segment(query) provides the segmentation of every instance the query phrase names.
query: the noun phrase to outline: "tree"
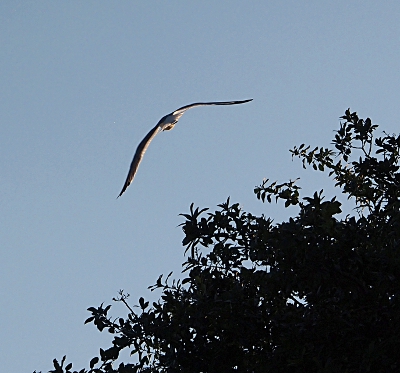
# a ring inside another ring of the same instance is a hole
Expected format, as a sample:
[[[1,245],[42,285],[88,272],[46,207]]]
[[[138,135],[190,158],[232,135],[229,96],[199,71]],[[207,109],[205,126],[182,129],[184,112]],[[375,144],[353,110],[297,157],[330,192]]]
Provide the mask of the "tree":
[[[399,170],[400,136],[386,134],[382,137],[373,138],[377,127],[368,119],[360,119],[356,113],[347,109],[333,140],[335,150],[301,145],[291,150],[292,156],[301,158],[304,168],[310,165],[316,170],[327,171],[342,192],[355,201],[355,214],[340,218],[341,203],[335,199],[325,200],[322,191],[300,199],[300,188],[294,180],[280,184],[265,181],[253,191],[261,201],[283,200],[286,206],[299,206],[298,214],[281,223],[274,223],[271,219],[242,211],[238,204],[227,200],[213,213],[191,206],[182,225],[185,236],[183,244],[190,254],[184,264],[185,278],[181,281],[160,278],[151,289],[161,289],[161,299],[151,305],[141,297],[138,312],[133,310],[122,290],[114,300],[124,302],[128,311],[128,316],[114,319],[107,315],[111,306],[89,307],[91,314],[85,323],[93,323],[101,331],[106,330],[114,336],[110,347],[91,360],[89,369],[81,372],[242,372],[398,372],[400,368],[400,217],[400,175]],[[122,349],[129,349],[137,358],[137,363],[114,363]],[[55,359],[53,372],[72,372],[72,364],[64,367],[65,356],[60,365]]]

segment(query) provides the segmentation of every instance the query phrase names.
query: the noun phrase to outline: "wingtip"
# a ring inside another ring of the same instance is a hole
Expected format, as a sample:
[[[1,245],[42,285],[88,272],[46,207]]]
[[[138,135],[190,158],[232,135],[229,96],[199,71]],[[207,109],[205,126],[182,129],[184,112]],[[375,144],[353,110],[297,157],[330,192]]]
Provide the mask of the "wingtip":
[[[123,192],[124,193],[126,189],[125,185],[124,187],[121,191],[119,195],[118,194],[117,199],[122,196]]]
[[[120,193],[117,198],[117,199],[122,196],[130,184],[130,183],[127,182],[129,181],[126,181]]]

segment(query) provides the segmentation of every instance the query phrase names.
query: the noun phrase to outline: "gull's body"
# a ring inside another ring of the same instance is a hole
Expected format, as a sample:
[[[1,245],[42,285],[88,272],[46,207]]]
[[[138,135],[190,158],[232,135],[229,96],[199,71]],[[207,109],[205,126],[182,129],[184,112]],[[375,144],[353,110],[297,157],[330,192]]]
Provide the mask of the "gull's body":
[[[157,124],[145,137],[138,146],[132,161],[129,172],[124,185],[118,197],[122,195],[133,180],[137,172],[140,163],[150,143],[153,139],[159,132],[172,129],[184,113],[188,110],[194,107],[200,106],[217,105],[231,105],[242,104],[253,100],[249,99],[241,101],[217,102],[211,102],[195,103],[188,105],[184,106],[165,116],[160,120]]]

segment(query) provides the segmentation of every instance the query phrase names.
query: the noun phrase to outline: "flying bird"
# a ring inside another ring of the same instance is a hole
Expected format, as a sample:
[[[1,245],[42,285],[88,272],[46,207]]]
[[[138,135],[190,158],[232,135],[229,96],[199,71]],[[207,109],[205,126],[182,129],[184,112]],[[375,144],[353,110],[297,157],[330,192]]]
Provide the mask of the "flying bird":
[[[122,195],[133,180],[136,174],[141,161],[150,143],[157,134],[162,131],[171,130],[186,111],[192,108],[199,106],[224,105],[233,105],[246,103],[253,100],[251,99],[240,101],[216,102],[203,102],[195,103],[188,105],[182,107],[163,117],[157,124],[145,137],[140,143],[137,148],[135,153],[124,185],[120,193],[117,198]]]

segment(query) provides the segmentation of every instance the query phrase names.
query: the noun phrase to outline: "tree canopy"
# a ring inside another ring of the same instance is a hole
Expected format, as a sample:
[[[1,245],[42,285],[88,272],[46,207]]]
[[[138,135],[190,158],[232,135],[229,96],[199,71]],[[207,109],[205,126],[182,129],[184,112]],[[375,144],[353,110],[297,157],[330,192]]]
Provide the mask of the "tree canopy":
[[[400,213],[400,175],[399,171],[400,137],[383,132],[381,137],[374,136],[377,128],[369,119],[362,119],[348,109],[343,116],[330,148],[301,145],[291,150],[292,156],[302,159],[303,166],[328,173],[337,188],[356,204],[352,215],[342,216],[340,202],[335,198],[326,200],[321,190],[310,196],[301,197],[297,180],[279,184],[266,180],[253,191],[262,202],[283,201],[285,206],[298,206],[298,214],[279,224],[265,216],[253,216],[228,199],[214,212],[191,205],[189,213],[183,215],[184,246],[187,254],[183,280],[173,280],[171,274],[165,280],[162,275],[151,289],[160,289],[162,294],[158,301],[151,303],[140,297],[138,308],[134,310],[122,290],[116,300],[126,304],[128,315],[117,318],[109,316],[110,306],[89,307],[90,316],[85,323],[93,323],[99,330],[112,333],[112,345],[101,350],[80,373],[182,372],[398,372],[400,368]],[[59,362],[54,359],[54,373],[73,372],[72,364],[65,365],[65,357]],[[127,348],[134,356],[131,362],[117,362],[120,352]]]

